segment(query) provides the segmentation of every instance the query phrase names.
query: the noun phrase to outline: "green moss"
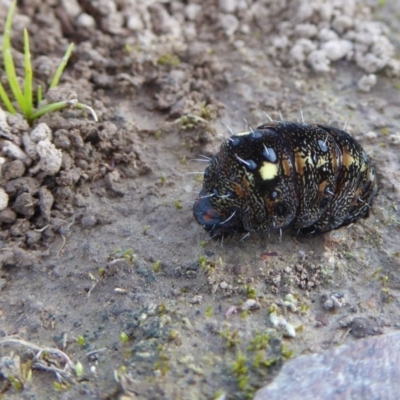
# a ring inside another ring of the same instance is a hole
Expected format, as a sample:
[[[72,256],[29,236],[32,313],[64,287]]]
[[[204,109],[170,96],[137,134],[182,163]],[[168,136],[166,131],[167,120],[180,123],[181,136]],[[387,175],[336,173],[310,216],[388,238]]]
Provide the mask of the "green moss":
[[[345,252],[344,255],[346,259],[351,260],[356,258],[357,257],[353,254],[355,253],[349,252]]]
[[[267,359],[262,359],[260,363],[262,365],[265,367],[269,368],[270,367],[278,362],[278,358],[276,357],[271,357]]]
[[[205,269],[207,265],[207,258],[204,254],[202,257],[201,255],[198,259],[199,264],[201,268]]]
[[[182,341],[181,340],[180,332],[179,331],[175,329],[171,329],[169,333],[168,341],[173,342],[177,345],[180,345]]]
[[[380,276],[380,280],[381,280],[383,286],[386,286],[387,283],[389,279],[390,278],[386,275],[382,276]]]
[[[108,258],[109,261],[116,259],[122,258],[127,261],[133,264],[136,257],[134,253],[132,248],[123,249],[119,247],[113,251]]]
[[[161,261],[159,260],[157,261],[153,264],[153,272],[158,273],[160,270],[161,265]]]
[[[168,308],[166,304],[164,303],[166,302],[162,302],[159,306],[158,309],[158,313],[159,315],[163,315],[168,313]]]
[[[166,353],[164,345],[160,345],[158,351],[159,349],[159,353],[158,355],[159,359],[158,360],[155,364],[153,368],[153,370],[159,370],[162,376],[166,376],[165,375],[170,369],[170,363],[169,365],[170,358]]]
[[[182,115],[179,120],[179,124],[180,128],[186,130],[194,128],[196,124],[196,120],[190,116]]]
[[[248,351],[253,352],[255,352],[261,350],[265,350],[269,346],[270,340],[270,335],[267,333],[256,332],[248,347]]]
[[[157,130],[154,134],[155,139],[158,140],[161,138],[162,134],[161,130]]]
[[[23,388],[23,383],[17,378],[11,375],[8,376],[8,381],[9,381],[12,387],[15,391],[21,391]]]
[[[237,381],[238,388],[242,391],[244,391],[247,387],[249,383],[250,378],[248,372],[248,368],[246,364],[247,360],[247,358],[239,351],[237,355],[236,360],[233,361],[232,366],[232,372],[235,377],[236,377]]]
[[[54,383],[53,381],[53,386],[55,390],[55,391],[59,392],[67,390],[70,386],[68,384],[64,383],[62,383],[55,381]]]
[[[387,127],[383,127],[382,129],[381,127],[381,132],[383,136],[387,136],[389,133],[389,129]]]
[[[220,337],[224,339],[225,343],[228,348],[232,348],[237,346],[242,342],[240,338],[239,337],[239,331],[237,330],[233,331],[229,329],[224,330],[226,331],[220,331],[219,333]]]
[[[83,335],[79,335],[77,338],[77,342],[80,347],[82,347],[86,344],[86,340],[84,336]]]
[[[206,120],[211,120],[213,117],[213,112],[210,106],[205,102],[201,102],[200,105],[200,111],[199,115]]]
[[[281,353],[284,358],[287,359],[291,358],[293,356],[294,352],[293,350],[287,348],[287,346],[283,345],[282,348]]]
[[[124,50],[127,54],[131,54],[132,52],[132,48],[130,44],[129,43],[125,43]]]
[[[158,64],[161,65],[165,65],[173,67],[175,67],[180,64],[181,61],[180,61],[179,57],[173,54],[165,54],[158,59]]]
[[[254,286],[248,285],[246,287],[247,298],[250,299],[256,299],[257,297],[257,290],[253,287]]]
[[[126,332],[121,332],[119,336],[119,338],[120,342],[125,343],[129,341],[129,337],[128,334],[124,333]]]
[[[259,369],[263,367],[265,368],[269,368],[270,367],[278,362],[278,358],[276,357],[271,357],[267,358],[264,350],[258,350],[256,354],[253,361],[253,366],[255,369]]]
[[[270,314],[274,312],[278,313],[277,312],[279,311],[279,307],[274,303],[272,303],[268,308],[268,313]]]
[[[307,313],[310,309],[310,305],[306,304],[301,304],[299,307],[299,312],[303,314]]]
[[[78,378],[81,378],[84,372],[84,369],[82,363],[78,361],[75,366],[75,373]]]
[[[179,200],[175,199],[177,200],[174,200],[174,204],[176,209],[178,210],[182,209],[182,205]]]
[[[210,306],[207,306],[205,312],[205,314],[206,318],[211,318],[213,314],[213,308],[210,304]]]
[[[394,300],[394,297],[388,288],[382,288],[381,293],[381,298],[384,303],[389,304]]]

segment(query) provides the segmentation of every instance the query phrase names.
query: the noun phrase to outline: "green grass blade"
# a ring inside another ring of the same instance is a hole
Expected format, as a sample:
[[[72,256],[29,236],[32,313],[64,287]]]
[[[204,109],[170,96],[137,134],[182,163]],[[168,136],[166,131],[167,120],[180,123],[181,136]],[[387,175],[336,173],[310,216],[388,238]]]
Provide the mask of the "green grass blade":
[[[10,114],[15,114],[16,112],[16,111],[9,98],[3,86],[0,81],[0,97],[4,104],[8,112],[12,113]]]
[[[38,85],[37,90],[37,103],[38,105],[42,102],[43,98],[42,88],[41,85]]]
[[[74,43],[70,43],[65,54],[64,55],[55,73],[50,85],[50,88],[53,88],[57,86],[59,82],[61,76],[63,72],[72,53],[74,47]]]
[[[24,93],[24,97],[26,101],[26,118],[29,119],[31,118],[33,111],[33,90],[32,85],[33,75],[31,61],[31,57],[29,43],[29,37],[28,33],[26,29],[24,29],[24,64],[25,72]]]
[[[64,101],[58,102],[45,105],[45,106],[41,107],[34,112],[31,117],[31,121],[32,121],[48,113],[60,110],[69,106],[74,106],[77,102],[77,100],[66,100]]]
[[[35,111],[32,115],[30,121],[31,122],[40,117],[48,113],[56,111],[63,109],[67,107],[74,107],[85,110],[89,111],[96,122],[99,120],[93,108],[82,103],[78,103],[77,99],[70,99],[72,100],[67,100],[59,102],[49,104],[42,107]]]
[[[85,110],[89,111],[92,116],[92,117],[94,120],[94,121],[98,122],[98,118],[96,113],[93,108],[85,104],[81,103],[76,103],[75,107],[79,109]]]
[[[15,11],[16,5],[16,0],[14,0],[11,6],[7,16],[3,40],[3,60],[7,78],[10,87],[12,92],[24,115],[26,114],[26,103],[20,87],[18,83],[15,67],[11,52],[11,34],[12,22]]]

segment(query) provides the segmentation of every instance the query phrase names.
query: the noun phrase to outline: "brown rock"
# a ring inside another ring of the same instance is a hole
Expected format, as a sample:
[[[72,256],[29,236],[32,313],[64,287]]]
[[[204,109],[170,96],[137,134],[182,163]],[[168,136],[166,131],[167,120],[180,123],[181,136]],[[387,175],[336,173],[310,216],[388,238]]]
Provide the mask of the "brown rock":
[[[16,199],[12,207],[13,210],[20,214],[21,214],[28,219],[34,215],[35,211],[35,206],[37,202],[37,200],[33,198],[31,194],[27,192],[24,192],[19,195]]]
[[[27,245],[31,245],[35,244],[39,242],[41,238],[41,233],[37,231],[31,230],[29,230],[26,234],[26,241]]]
[[[30,228],[30,222],[26,219],[17,219],[16,221],[11,227],[9,231],[11,236],[17,237],[21,237],[25,235],[26,233]]]
[[[0,211],[0,222],[5,223],[12,223],[15,221],[16,217],[16,213],[10,208],[3,209],[5,210]]]
[[[39,206],[41,214],[47,222],[50,218],[51,214],[51,209],[53,205],[54,201],[54,197],[50,191],[46,186],[42,186],[39,190],[38,194],[39,196]]]
[[[30,177],[22,177],[20,178],[14,179],[6,183],[4,189],[10,196],[14,196],[18,194],[18,193],[27,192],[33,195],[35,195],[39,189],[41,183],[37,179]]]
[[[8,181],[9,180],[18,178],[23,176],[25,172],[25,167],[24,163],[20,160],[16,160],[9,162],[5,162],[2,166],[2,174],[4,179]]]

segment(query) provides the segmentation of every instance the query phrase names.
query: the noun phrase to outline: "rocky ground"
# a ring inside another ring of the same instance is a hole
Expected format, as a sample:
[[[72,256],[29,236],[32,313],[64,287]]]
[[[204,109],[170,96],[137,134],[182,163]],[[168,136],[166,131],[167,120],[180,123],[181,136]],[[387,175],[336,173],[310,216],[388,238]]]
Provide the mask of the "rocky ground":
[[[7,398],[236,399],[251,398],[259,388],[272,381],[277,392],[290,384],[281,377],[273,381],[283,365],[290,369],[299,356],[311,354],[324,359],[324,349],[339,362],[342,353],[330,350],[339,345],[351,346],[372,335],[386,351],[400,322],[399,297],[399,217],[400,81],[398,8],[395,0],[384,2],[298,0],[283,2],[240,0],[178,1],[36,0],[21,2],[14,18],[12,40],[18,75],[23,76],[23,28],[29,28],[35,84],[46,88],[70,41],[76,46],[59,86],[46,92],[46,102],[75,99],[95,109],[98,121],[86,110],[71,108],[43,116],[31,126],[18,114],[0,113],[1,182],[0,195],[0,396]],[[380,192],[368,219],[316,238],[254,234],[242,241],[240,236],[213,242],[192,217],[192,204],[200,189],[205,163],[195,160],[215,153],[229,132],[224,124],[234,131],[266,122],[265,112],[275,119],[301,120],[300,109],[306,121],[328,123],[345,128],[357,138],[376,163],[380,178]],[[2,32],[10,1],[0,1],[0,28]],[[315,366],[311,361],[296,367],[310,372]]]

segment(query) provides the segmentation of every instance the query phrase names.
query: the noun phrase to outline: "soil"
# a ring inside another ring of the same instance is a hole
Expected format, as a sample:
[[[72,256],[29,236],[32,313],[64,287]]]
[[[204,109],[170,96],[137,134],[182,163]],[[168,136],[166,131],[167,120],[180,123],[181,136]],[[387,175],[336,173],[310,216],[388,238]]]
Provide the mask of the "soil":
[[[159,2],[38,0],[21,2],[14,18],[12,39],[17,72],[23,74],[22,29],[28,26],[36,85],[46,88],[69,42],[75,42],[75,50],[58,87],[47,92],[47,102],[75,98],[96,110],[98,123],[84,110],[72,108],[42,116],[31,128],[20,115],[1,115],[2,186],[9,198],[8,207],[1,211],[0,272],[0,397],[11,399],[32,398],[90,399],[239,399],[251,397],[256,390],[271,381],[287,359],[354,341],[366,336],[390,333],[399,328],[400,201],[399,180],[400,111],[399,80],[393,59],[376,72],[378,82],[368,89],[358,83],[365,73],[354,59],[333,62],[325,72],[317,72],[312,63],[293,61],[274,38],[288,20],[298,25],[293,5],[277,9],[264,2],[265,22],[229,1],[186,2],[177,0]],[[212,240],[192,216],[192,204],[202,185],[203,156],[212,156],[229,133],[266,122],[265,111],[274,119],[302,120],[342,126],[358,139],[379,169],[380,191],[369,218],[325,235],[309,238],[289,235],[256,234]],[[359,11],[363,17],[381,21],[391,29],[387,36],[399,54],[400,32],[394,22],[400,18],[396,0],[387,1],[383,7],[373,3]],[[28,138],[43,135],[60,165],[44,163],[38,143]],[[16,159],[3,149],[7,140],[24,150],[25,158]],[[0,4],[0,23],[5,20],[9,4]]]

